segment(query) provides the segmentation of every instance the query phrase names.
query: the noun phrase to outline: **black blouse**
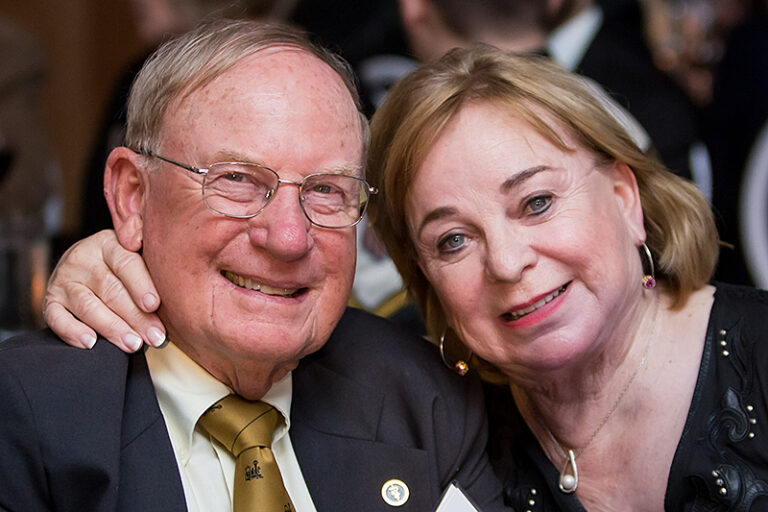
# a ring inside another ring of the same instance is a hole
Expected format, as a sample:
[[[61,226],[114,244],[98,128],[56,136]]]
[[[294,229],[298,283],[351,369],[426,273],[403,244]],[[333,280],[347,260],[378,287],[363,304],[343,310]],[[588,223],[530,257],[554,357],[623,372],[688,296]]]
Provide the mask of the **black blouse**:
[[[699,374],[683,432],[674,456],[667,485],[664,508],[668,511],[708,512],[723,511],[768,511],[768,291],[718,284],[710,317]],[[503,482],[506,502],[519,512],[562,511],[586,511],[575,496],[562,493],[557,487],[559,470],[550,463],[520,416],[507,388],[486,386],[491,433],[488,448],[494,465]]]

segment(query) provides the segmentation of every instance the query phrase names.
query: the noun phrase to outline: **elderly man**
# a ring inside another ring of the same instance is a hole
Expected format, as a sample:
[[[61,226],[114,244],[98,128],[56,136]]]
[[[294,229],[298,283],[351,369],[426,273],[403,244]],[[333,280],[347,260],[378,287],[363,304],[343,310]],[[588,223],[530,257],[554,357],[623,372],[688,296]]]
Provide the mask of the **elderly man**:
[[[245,22],[214,22],[166,44],[148,61],[133,87],[128,108],[127,147],[115,148],[106,162],[105,189],[119,242],[126,248],[141,252],[163,302],[159,314],[170,340],[164,348],[127,355],[103,341],[87,352],[66,346],[49,332],[24,335],[0,347],[0,399],[4,419],[0,426],[0,510],[198,510],[320,511],[431,510],[446,487],[455,480],[480,507],[497,508],[501,491],[484,455],[485,423],[477,382],[456,378],[441,366],[428,345],[363,312],[345,309],[354,272],[355,224],[362,218],[371,189],[360,174],[366,132],[350,76],[338,60],[288,29]],[[60,310],[54,324],[67,324]]]

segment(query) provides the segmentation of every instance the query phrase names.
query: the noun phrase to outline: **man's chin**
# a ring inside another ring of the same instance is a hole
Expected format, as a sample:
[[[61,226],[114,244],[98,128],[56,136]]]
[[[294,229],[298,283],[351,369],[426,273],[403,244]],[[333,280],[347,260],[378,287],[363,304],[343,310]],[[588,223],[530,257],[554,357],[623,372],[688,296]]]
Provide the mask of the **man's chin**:
[[[222,343],[228,346],[229,358],[238,365],[249,366],[256,366],[266,363],[278,368],[283,368],[289,371],[296,367],[300,359],[320,349],[325,343],[329,336],[319,337],[313,332],[292,332],[288,329],[282,327],[277,329],[272,326],[263,326],[252,325],[238,330],[229,341],[222,339]],[[238,333],[250,333],[252,336],[237,336]]]
[[[275,369],[268,378],[256,380],[243,380],[231,386],[238,395],[248,400],[259,400],[278,382],[284,378],[297,366],[293,365],[289,367],[280,367]]]

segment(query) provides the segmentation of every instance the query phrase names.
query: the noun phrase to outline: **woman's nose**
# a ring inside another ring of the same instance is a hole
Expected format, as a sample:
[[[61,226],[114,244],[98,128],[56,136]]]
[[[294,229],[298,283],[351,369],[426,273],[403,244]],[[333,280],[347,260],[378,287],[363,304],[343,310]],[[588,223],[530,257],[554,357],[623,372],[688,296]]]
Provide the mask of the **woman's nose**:
[[[486,248],[487,252],[485,269],[488,276],[495,281],[517,282],[521,280],[526,269],[532,267],[537,259],[537,255],[529,240],[516,231],[499,229],[486,238]]]

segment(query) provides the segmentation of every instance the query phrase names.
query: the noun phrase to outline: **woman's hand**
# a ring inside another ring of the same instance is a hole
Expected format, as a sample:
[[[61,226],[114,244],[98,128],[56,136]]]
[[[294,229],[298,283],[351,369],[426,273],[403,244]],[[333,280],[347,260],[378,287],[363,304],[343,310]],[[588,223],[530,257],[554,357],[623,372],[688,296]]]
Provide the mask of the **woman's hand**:
[[[64,254],[51,275],[43,302],[43,317],[50,328],[67,343],[75,347],[92,348],[96,341],[96,331],[125,352],[135,352],[145,342],[153,346],[161,346],[165,341],[165,329],[155,313],[160,303],[159,297],[142,258],[138,253],[128,251],[121,246],[112,230],[104,230],[76,243]]]

